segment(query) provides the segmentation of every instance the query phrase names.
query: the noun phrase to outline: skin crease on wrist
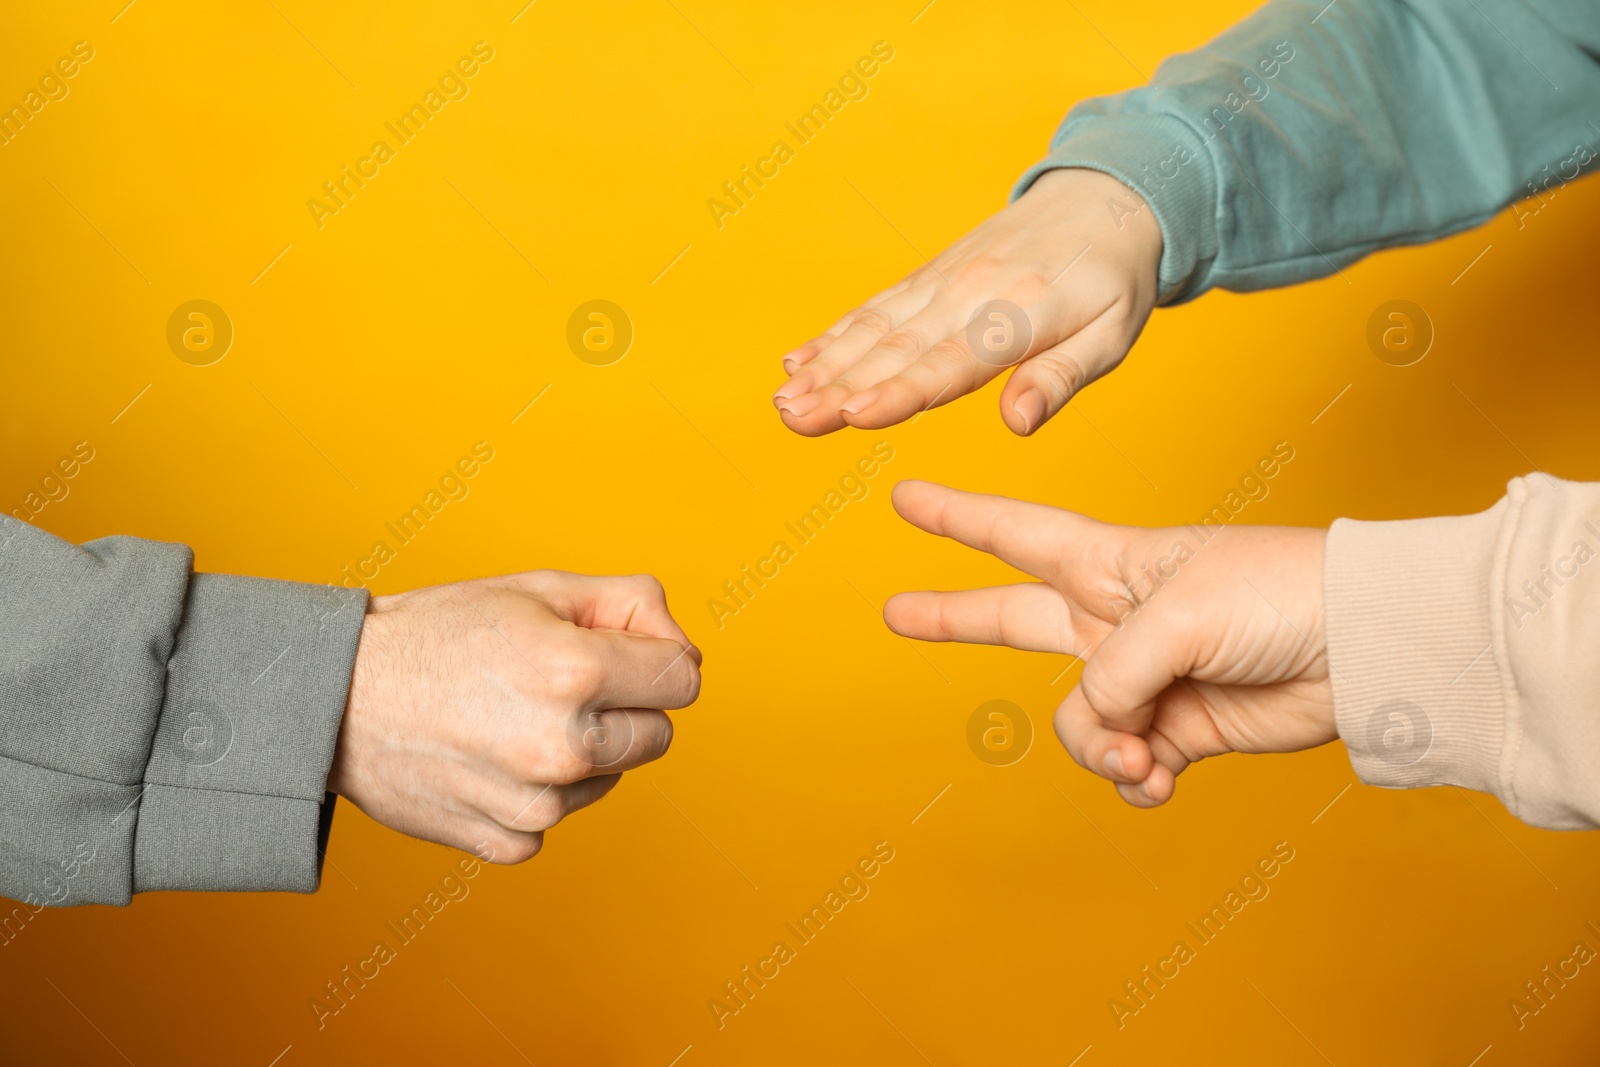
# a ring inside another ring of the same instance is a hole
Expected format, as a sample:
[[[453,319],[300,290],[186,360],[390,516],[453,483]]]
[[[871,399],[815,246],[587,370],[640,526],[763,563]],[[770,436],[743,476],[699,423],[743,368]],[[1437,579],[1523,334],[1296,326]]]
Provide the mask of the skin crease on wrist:
[[[1114,783],[1121,797],[1135,806],[1154,807],[1172,798],[1177,776],[1194,761],[1229,752],[1293,752],[1327,743],[1337,737],[1325,642],[1322,578],[1326,530],[1286,527],[1225,527],[1201,544],[1189,528],[1151,529],[1111,525],[1044,505],[963,492],[924,482],[901,482],[893,492],[894,507],[913,526],[994,555],[1038,581],[973,591],[899,593],[884,606],[885,621],[895,633],[920,640],[983,643],[1077,656],[1085,662],[1081,679],[1055,714],[1055,730],[1074,761]],[[1172,574],[1155,588],[1149,574]]]
[[[1088,169],[1060,168],[1043,173],[1023,196],[986,220],[929,263],[840,319],[827,332],[782,357],[788,379],[773,398],[786,426],[808,437],[849,427],[887,427],[975,391],[1010,368],[1010,376],[999,397],[1001,419],[1017,434],[1031,435],[1088,384],[1115,368],[1128,353],[1154,306],[1163,239],[1152,211],[1133,191],[1107,175]],[[1033,335],[1027,351],[1004,365],[977,357],[968,340],[968,325],[982,306],[998,299],[1020,306]]]

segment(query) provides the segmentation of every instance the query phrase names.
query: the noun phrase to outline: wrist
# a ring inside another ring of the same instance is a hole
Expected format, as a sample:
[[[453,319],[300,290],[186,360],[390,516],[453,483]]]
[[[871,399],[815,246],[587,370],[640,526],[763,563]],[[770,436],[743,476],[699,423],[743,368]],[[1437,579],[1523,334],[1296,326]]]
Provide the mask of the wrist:
[[[379,664],[385,642],[385,627],[379,601],[387,598],[371,598],[364,616],[353,666],[348,696],[325,786],[327,792],[348,797],[347,789],[351,783],[351,769],[358,759],[361,739],[373,700],[373,693],[384,673]]]
[[[1096,235],[1096,243],[1121,250],[1149,292],[1156,292],[1164,244],[1162,228],[1149,204],[1138,192],[1108,172],[1084,167],[1057,167],[1041,173],[1024,195],[1067,205],[1080,217],[1091,223],[1088,232]]]
[[[1164,236],[1157,282],[1162,303],[1192,299],[1211,287],[1210,266],[1218,254],[1218,176],[1209,145],[1183,120],[1166,114],[1102,113],[1093,101],[1076,108],[1055,134],[1048,157],[1025,172],[1015,188],[1018,196],[1044,173],[1055,168],[1087,168],[1113,176],[1148,199],[1151,208]]]

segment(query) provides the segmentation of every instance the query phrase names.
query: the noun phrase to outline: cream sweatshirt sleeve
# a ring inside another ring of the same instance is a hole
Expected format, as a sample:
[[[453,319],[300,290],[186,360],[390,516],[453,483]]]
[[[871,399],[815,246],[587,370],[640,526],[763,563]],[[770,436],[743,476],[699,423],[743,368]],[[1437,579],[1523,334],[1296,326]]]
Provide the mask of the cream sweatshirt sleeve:
[[[1517,818],[1534,825],[1557,829],[1600,828],[1600,483],[1576,483],[1536,474],[1511,481],[1501,502],[1477,515],[1388,522],[1336,521],[1329,534],[1325,570],[1328,651],[1338,728],[1359,778],[1368,784],[1401,788],[1449,784],[1494,793]]]

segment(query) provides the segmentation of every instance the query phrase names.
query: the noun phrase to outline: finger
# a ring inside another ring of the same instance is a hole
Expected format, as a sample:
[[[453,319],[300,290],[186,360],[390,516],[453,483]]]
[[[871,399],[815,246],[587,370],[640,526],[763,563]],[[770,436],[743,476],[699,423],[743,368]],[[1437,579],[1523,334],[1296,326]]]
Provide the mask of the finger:
[[[1134,613],[1102,640],[1085,666],[1078,688],[1102,722],[1111,728],[1140,733],[1147,730],[1154,716],[1158,699],[1171,685],[1194,669],[1196,619],[1178,611]]]
[[[1145,781],[1155,764],[1149,744],[1142,736],[1108,727],[1086,698],[1079,684],[1065,699],[1056,712],[1054,726],[1058,737],[1072,758],[1087,770],[1120,784],[1131,785]]]
[[[639,767],[664,755],[672,743],[673,727],[669,717],[662,711],[646,708],[606,708],[584,705],[563,716],[541,719],[538,727],[497,747],[489,759],[500,771],[499,779],[534,784],[531,788],[579,782],[599,774],[618,773]]]
[[[811,395],[821,399],[816,411],[854,426],[873,428],[890,425],[926,409],[943,394],[953,399],[970,391],[989,378],[977,372],[963,342],[948,336],[952,324],[944,309],[930,308],[883,335],[876,344],[835,380]],[[916,377],[928,399],[917,401],[912,386],[899,380],[919,365],[925,369]],[[884,389],[894,382],[900,382],[885,395]]]
[[[692,648],[690,655],[698,665],[703,657],[668,610],[664,587],[651,575],[595,576],[552,570],[541,570],[508,576],[500,580],[538,596],[549,604],[562,619],[587,629],[624,631],[672,641]]]
[[[520,864],[536,856],[542,850],[543,832],[526,833],[509,830],[492,819],[487,823],[481,820],[462,826],[446,843],[470,852],[483,862],[506,865]]]
[[[606,795],[620,780],[620,773],[599,775],[569,784],[532,784],[527,788],[525,800],[519,795],[514,802],[521,801],[515,809],[487,813],[502,827],[513,832],[528,834],[545,832],[573,812],[594,803]]]
[[[851,425],[865,429],[874,429],[896,424],[973,392],[994,378],[1004,368],[980,360],[973,354],[965,337],[958,333],[946,337],[905,368],[849,400],[844,406],[845,416]]]
[[[1126,802],[1139,807],[1154,807],[1169,801],[1175,792],[1175,778],[1191,763],[1187,757],[1160,729],[1153,729],[1144,736],[1153,757],[1151,771],[1143,781],[1133,784],[1117,783],[1117,790]]]
[[[559,787],[562,792],[562,799],[566,809],[563,817],[598,802],[611,792],[620,781],[622,776],[621,772],[603,774],[575,783]]]
[[[1152,755],[1156,763],[1165,768],[1175,777],[1188,768],[1194,761],[1171,739],[1166,731],[1157,725],[1146,734],[1146,740],[1151,749]]]
[[[902,292],[911,284],[913,277],[908,277],[881,292],[842,318],[821,335],[784,354],[782,361],[786,373],[793,376],[799,367],[808,363],[833,342],[848,326],[859,311],[874,308]]]
[[[1157,763],[1145,781],[1135,784],[1115,783],[1115,790],[1124,800],[1135,807],[1150,808],[1166,803],[1175,794],[1175,778],[1167,767]]]
[[[824,347],[774,394],[774,403],[804,415],[794,400],[832,382],[877,344],[881,338],[924,309],[930,296],[930,288],[923,286],[906,290],[876,306],[858,309],[849,317],[849,321],[834,339]]]
[[[1013,296],[1032,305],[1031,313],[1013,305],[1014,311],[981,305],[976,313],[955,314],[956,305],[947,299],[930,306],[929,313],[938,308],[947,335],[916,363],[846,402],[844,409],[851,425],[871,430],[888,426],[977,390],[1008,367],[1029,365],[1044,353],[1038,352],[1065,337],[1070,339],[1101,315],[1074,308],[1060,313],[1030,297],[1025,284],[1010,288]],[[999,335],[990,327],[997,324],[1009,327]],[[1029,395],[1028,405],[1035,405],[1040,398]]]
[[[867,403],[867,398],[877,387],[916,364],[929,353],[951,341],[956,322],[947,303],[936,303],[910,318],[885,335],[833,384],[849,388],[848,403],[842,405],[847,414],[863,410]]]
[[[883,609],[887,626],[900,636],[927,641],[951,641],[999,645],[1030,651],[1078,654],[1080,650],[1071,632],[1067,603],[1058,591],[1042,582],[951,592],[909,592],[892,596]]]
[[[623,632],[589,631],[583,635],[585,645],[596,654],[598,678],[594,679],[584,706],[590,708],[635,708],[674,709],[686,707],[697,699],[701,683],[700,671],[691,654],[693,647],[673,640]]]
[[[702,662],[701,653],[671,614],[663,584],[653,576],[642,574],[610,579],[596,604],[591,628],[610,628],[675,641],[690,648],[690,654],[697,664]]]
[[[580,766],[570,779],[574,781],[602,773],[617,773],[634,769],[664,756],[671,744],[673,728],[670,718],[663,712],[651,709],[625,708],[621,709],[585,709],[574,716],[568,727],[568,743]]]
[[[1109,310],[1049,350],[1039,353],[1015,368],[1001,393],[1000,404],[1002,418],[1008,427],[1021,436],[1031,435],[1061,410],[1076,393],[1117,366],[1126,355],[1129,347],[1125,323]]]
[[[1036,577],[1048,579],[1059,569],[1065,555],[1063,545],[1082,540],[1083,545],[1075,545],[1073,554],[1081,556],[1090,549],[1089,541],[1115,529],[1073,512],[999,496],[964,492],[930,482],[910,480],[897,483],[892,493],[893,506],[903,518],[925,531],[991,554]]]

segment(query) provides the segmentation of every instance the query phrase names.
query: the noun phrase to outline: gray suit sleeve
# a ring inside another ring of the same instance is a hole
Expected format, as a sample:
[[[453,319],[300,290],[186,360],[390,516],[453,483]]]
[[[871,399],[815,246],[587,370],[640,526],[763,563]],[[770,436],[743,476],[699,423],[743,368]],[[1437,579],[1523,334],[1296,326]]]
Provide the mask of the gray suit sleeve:
[[[335,798],[325,790],[367,602],[366,591],[192,572],[192,552],[181,545],[116,536],[74,546],[8,516],[0,516],[0,893],[32,905],[127,904],[134,893],[155,890],[267,890],[311,892],[317,888]]]

